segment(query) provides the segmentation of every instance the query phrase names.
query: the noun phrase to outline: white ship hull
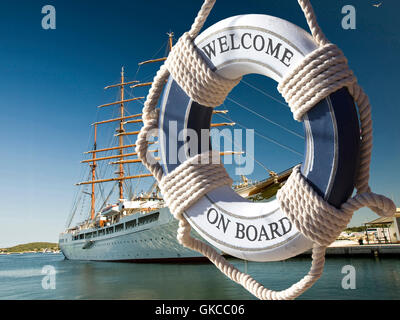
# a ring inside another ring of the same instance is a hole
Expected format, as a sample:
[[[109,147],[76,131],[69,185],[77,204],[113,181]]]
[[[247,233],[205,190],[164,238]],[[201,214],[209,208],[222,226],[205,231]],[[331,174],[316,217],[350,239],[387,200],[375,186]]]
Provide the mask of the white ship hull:
[[[78,233],[60,233],[59,246],[66,259],[75,260],[110,261],[129,261],[136,262],[145,261],[149,262],[154,261],[170,261],[186,259],[197,260],[201,260],[205,259],[201,254],[183,247],[178,241],[176,237],[178,222],[171,214],[166,207],[146,214],[138,213],[122,217],[119,222],[111,226],[107,226],[100,228],[83,230]],[[194,229],[191,233],[195,234]]]

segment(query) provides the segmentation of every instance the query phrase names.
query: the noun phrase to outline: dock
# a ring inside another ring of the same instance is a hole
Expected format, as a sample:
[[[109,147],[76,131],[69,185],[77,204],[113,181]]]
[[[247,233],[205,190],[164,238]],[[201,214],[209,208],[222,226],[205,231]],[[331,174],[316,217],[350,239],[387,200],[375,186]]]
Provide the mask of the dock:
[[[400,257],[400,244],[367,244],[363,245],[358,245],[336,246],[331,246],[327,248],[326,252],[326,256],[385,256]],[[311,249],[301,254],[304,255],[311,255]]]

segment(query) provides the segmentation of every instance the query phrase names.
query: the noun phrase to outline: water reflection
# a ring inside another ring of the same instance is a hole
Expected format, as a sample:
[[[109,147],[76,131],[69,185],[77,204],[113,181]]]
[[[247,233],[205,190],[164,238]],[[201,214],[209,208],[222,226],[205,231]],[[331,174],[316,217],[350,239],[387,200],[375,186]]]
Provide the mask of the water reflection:
[[[239,285],[231,281],[211,264],[144,264],[100,262],[81,262],[64,260],[62,255],[46,254],[34,254],[17,256],[0,256],[0,299],[205,299],[232,299],[256,299]],[[333,258],[329,257],[326,262],[325,270],[321,278],[313,287],[300,297],[300,299],[400,299],[400,268],[399,259],[382,257],[378,258]],[[284,261],[263,263],[247,262],[247,272],[269,289],[280,290],[287,288],[304,276],[310,268],[311,260],[305,256]],[[43,275],[39,272],[44,265],[53,265],[56,269],[56,290],[45,290],[40,286]],[[344,276],[341,272],[344,265],[353,265],[356,271],[356,290],[345,290],[340,286]],[[230,262],[243,272],[246,268],[245,262],[231,258]]]

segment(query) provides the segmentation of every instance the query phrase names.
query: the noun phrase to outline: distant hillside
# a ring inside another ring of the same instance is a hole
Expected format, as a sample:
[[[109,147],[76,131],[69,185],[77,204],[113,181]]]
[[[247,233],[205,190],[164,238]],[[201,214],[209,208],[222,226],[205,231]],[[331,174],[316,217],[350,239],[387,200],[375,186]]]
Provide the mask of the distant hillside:
[[[43,242],[34,242],[32,243],[22,244],[7,248],[0,249],[0,252],[17,252],[36,251],[41,251],[45,249],[55,250],[59,250],[58,244],[57,243]]]
[[[354,232],[363,232],[367,229],[366,226],[359,226],[357,227],[353,227],[347,228],[343,231]]]

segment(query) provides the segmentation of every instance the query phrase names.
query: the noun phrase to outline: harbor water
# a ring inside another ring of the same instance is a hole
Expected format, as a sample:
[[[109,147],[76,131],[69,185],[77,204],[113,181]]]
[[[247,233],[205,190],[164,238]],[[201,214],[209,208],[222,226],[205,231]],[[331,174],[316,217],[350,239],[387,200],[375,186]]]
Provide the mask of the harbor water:
[[[47,253],[0,255],[0,299],[139,299],[143,300],[154,299],[198,299],[202,300],[221,299],[231,300],[255,298],[239,285],[234,283],[216,269],[214,265],[207,263],[172,263],[166,264],[95,262],[82,262],[65,260],[62,254]],[[326,300],[353,299],[396,300],[400,298],[400,258],[383,257],[327,257],[324,274],[317,283],[298,299],[322,299]],[[229,259],[230,262],[242,271],[246,271],[268,288],[278,290],[285,289],[304,276],[308,271],[311,261],[309,257],[299,257],[280,262],[257,263],[251,262],[246,263],[236,259]]]

